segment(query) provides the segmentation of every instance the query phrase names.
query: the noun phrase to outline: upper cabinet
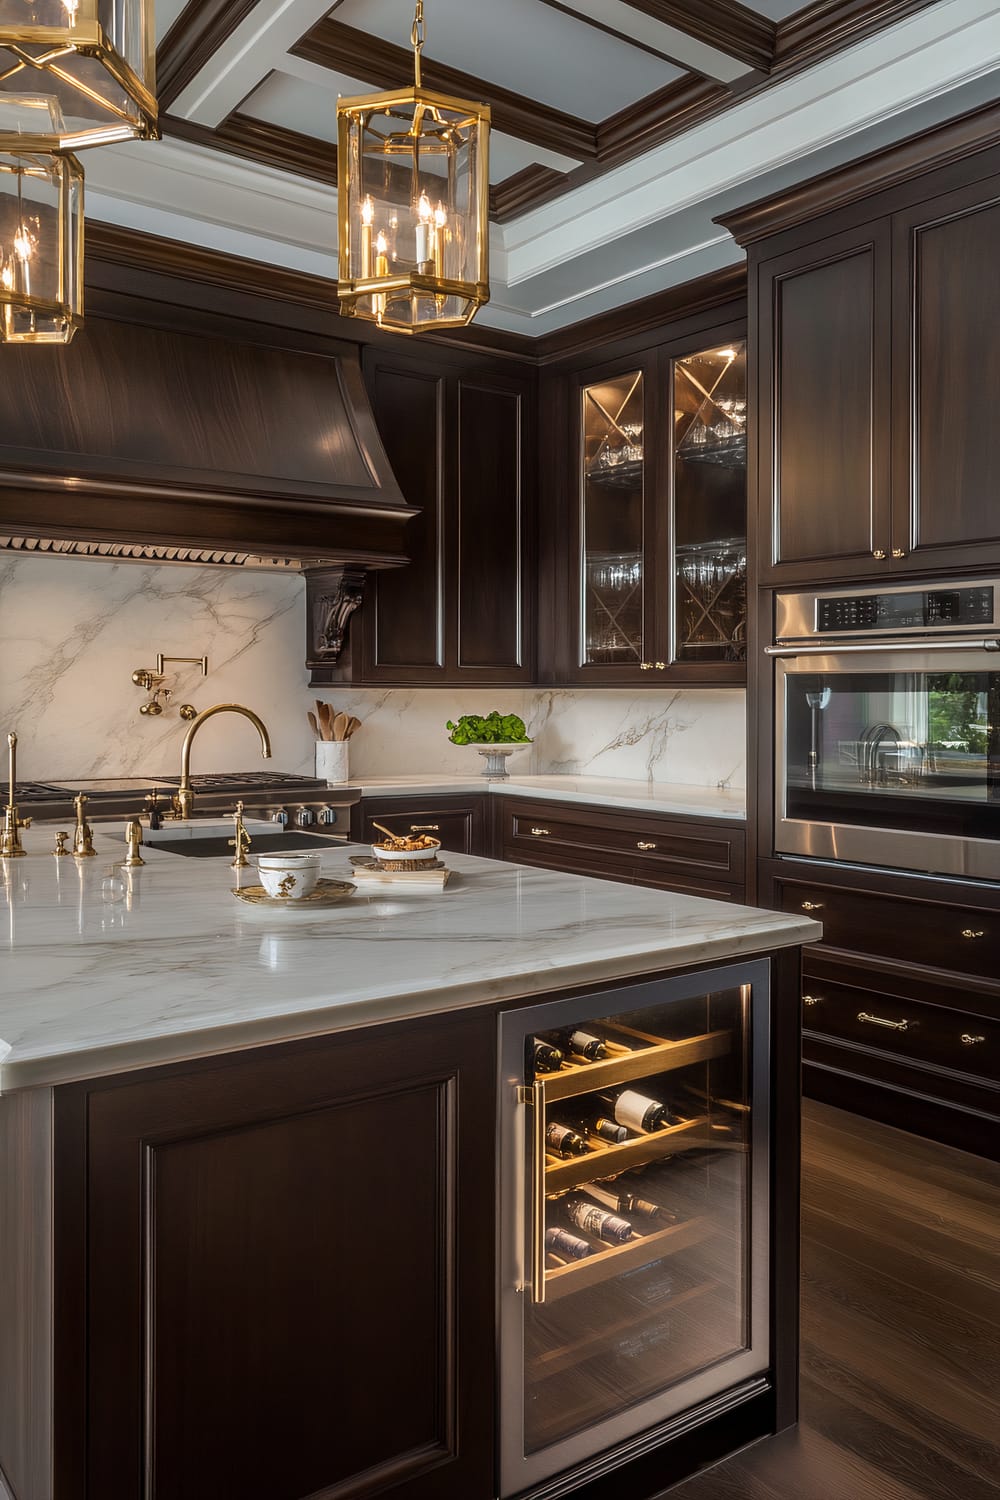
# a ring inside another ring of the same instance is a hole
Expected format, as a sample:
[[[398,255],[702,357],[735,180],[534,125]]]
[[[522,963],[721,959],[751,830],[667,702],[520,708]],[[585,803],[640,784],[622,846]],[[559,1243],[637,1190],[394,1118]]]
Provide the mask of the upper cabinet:
[[[704,341],[698,339],[657,348],[570,377],[569,412],[574,460],[562,545],[568,549],[570,603],[560,648],[548,664],[551,680],[598,684],[654,686],[664,682],[738,683],[744,676],[746,600],[746,350],[741,336]]]
[[[311,648],[309,660],[313,684],[349,682],[355,685],[518,684],[534,681],[534,374],[529,370],[456,363],[429,346],[417,355],[382,348],[366,350],[365,375],[379,432],[405,499],[419,511],[408,524],[409,568],[369,577],[363,604],[352,620],[347,647],[336,663]],[[319,574],[309,585],[312,604],[327,586]]]
[[[1000,148],[958,151],[952,138],[961,121],[920,143],[929,155],[921,176],[916,148],[906,145],[726,218],[726,223],[750,251],[757,422],[756,517],[760,582],[787,585],[815,580],[850,581],[863,576],[1000,566],[1000,429],[994,399],[1000,380],[1000,345],[992,334],[1000,320]]]

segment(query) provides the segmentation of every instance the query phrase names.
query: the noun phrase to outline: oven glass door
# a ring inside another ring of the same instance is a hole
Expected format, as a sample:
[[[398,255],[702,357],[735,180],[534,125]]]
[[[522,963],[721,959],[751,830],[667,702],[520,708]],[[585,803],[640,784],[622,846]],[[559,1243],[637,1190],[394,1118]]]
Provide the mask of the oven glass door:
[[[948,868],[949,855],[911,849],[909,863],[885,834],[962,841],[1000,841],[1000,661],[982,650],[956,648],[955,652],[905,650],[781,659],[778,664],[778,800],[786,835],[779,834],[778,849],[789,847],[788,829],[794,825],[858,830],[838,848],[823,850],[823,835],[790,840],[794,852],[821,853],[908,868]],[[863,852],[862,835],[869,837],[873,858]]]

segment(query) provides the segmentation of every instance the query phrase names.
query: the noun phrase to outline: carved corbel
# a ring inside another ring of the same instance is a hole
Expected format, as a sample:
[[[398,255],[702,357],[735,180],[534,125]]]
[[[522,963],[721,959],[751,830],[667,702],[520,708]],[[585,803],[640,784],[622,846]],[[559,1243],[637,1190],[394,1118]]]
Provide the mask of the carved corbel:
[[[349,565],[307,570],[307,666],[311,668],[329,667],[338,663],[346,640],[350,619],[362,602],[366,573],[364,568]]]

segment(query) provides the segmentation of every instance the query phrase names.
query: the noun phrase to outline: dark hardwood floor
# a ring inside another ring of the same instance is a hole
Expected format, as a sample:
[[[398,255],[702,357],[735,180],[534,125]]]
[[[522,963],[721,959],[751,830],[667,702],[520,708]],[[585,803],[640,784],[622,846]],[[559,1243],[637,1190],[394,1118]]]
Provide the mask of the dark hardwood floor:
[[[805,1110],[803,1191],[802,1420],[798,1429],[757,1445],[671,1491],[671,1500],[996,1500],[1000,1493],[1000,1165],[807,1100]]]

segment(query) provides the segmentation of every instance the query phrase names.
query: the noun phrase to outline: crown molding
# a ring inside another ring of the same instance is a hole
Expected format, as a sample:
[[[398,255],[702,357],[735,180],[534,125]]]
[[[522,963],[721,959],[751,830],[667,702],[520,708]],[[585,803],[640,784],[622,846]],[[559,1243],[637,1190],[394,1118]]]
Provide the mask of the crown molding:
[[[219,48],[256,7],[258,0],[190,0],[159,44],[156,57],[157,89],[160,109],[165,112],[208,63]]]
[[[626,4],[658,21],[742,62],[751,70],[769,72],[774,58],[776,39],[775,22],[734,0],[625,0]]]

